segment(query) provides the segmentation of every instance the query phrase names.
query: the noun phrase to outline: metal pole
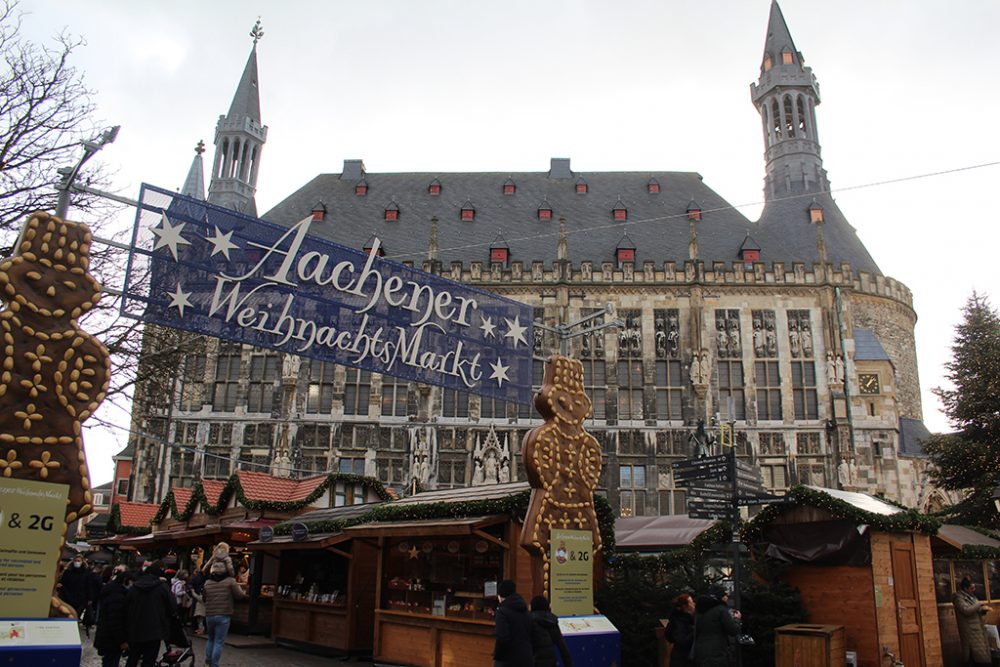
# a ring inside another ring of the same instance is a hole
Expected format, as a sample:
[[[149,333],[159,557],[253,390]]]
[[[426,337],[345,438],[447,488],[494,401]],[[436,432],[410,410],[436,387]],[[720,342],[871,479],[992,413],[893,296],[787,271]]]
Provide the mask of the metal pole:
[[[58,218],[65,219],[70,203],[70,192],[73,187],[74,182],[84,164],[106,145],[115,141],[121,126],[115,126],[105,130],[92,140],[82,142],[84,154],[73,168],[64,167],[57,170],[62,179],[55,185],[59,193],[55,214]]]
[[[735,609],[739,610],[741,606],[741,581],[742,575],[741,570],[739,518],[740,514],[739,498],[739,486],[737,477],[736,454],[735,441],[730,451],[730,465],[732,496],[732,512],[731,516],[732,524],[733,574],[734,589],[731,598]],[[736,650],[736,661],[737,667],[742,666],[742,653],[738,637],[735,644]]]

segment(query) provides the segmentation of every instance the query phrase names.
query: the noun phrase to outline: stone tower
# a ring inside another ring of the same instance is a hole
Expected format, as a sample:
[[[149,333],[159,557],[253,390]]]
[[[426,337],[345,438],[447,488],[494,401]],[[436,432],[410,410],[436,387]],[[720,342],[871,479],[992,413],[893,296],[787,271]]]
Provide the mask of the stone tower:
[[[263,34],[258,20],[250,34],[253,39],[253,47],[227,115],[219,117],[216,129],[215,140],[216,151],[210,181],[208,202],[224,206],[256,217],[255,193],[262,148],[266,141],[267,129],[261,122],[256,45]]]
[[[819,86],[810,68],[804,66],[804,59],[795,46],[777,1],[772,0],[759,81],[751,84],[751,97],[761,116],[765,145],[766,176],[765,181],[765,199],[829,190],[829,182],[823,168],[816,121],[815,108],[820,102]]]

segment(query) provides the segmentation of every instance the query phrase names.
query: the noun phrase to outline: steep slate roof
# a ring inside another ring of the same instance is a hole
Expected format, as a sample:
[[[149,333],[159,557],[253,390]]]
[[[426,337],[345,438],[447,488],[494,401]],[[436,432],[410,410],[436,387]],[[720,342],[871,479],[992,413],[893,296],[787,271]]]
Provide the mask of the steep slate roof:
[[[855,360],[870,361],[887,361],[892,363],[892,360],[872,330],[864,328],[856,328],[853,330],[855,346],[855,352],[854,356]]]
[[[900,454],[905,456],[928,457],[923,448],[924,443],[931,436],[930,432],[922,421],[901,416],[900,421]]]
[[[446,269],[452,262],[489,261],[489,245],[499,229],[510,246],[510,261],[521,261],[527,269],[534,260],[550,265],[557,257],[558,219],[565,216],[569,257],[575,265],[590,260],[597,269],[602,262],[614,262],[617,244],[625,231],[636,244],[636,263],[674,261],[681,267],[688,258],[688,203],[695,198],[703,210],[702,220],[696,223],[700,259],[706,262],[723,261],[729,266],[737,260],[740,247],[749,232],[762,247],[760,262],[785,262],[789,271],[793,262],[818,262],[815,227],[808,219],[809,200],[791,199],[767,204],[759,224],[753,224],[702,181],[700,174],[689,172],[570,172],[570,178],[551,178],[547,172],[424,173],[365,173],[369,188],[367,196],[354,195],[354,181],[335,174],[320,174],[265,214],[264,219],[288,226],[310,215],[317,200],[327,202],[328,212],[325,222],[313,224],[310,232],[359,250],[373,232],[382,240],[387,258],[419,264],[427,258],[432,216],[438,216],[438,258]],[[820,195],[826,216],[825,232],[828,260],[838,269],[841,262],[849,262],[856,271],[879,272],[875,264],[831,198]],[[628,205],[628,222],[613,222],[612,209],[620,196]],[[391,197],[399,206],[399,221],[384,221],[384,203]],[[475,203],[476,221],[460,221],[460,207],[470,199]],[[539,221],[536,212],[540,201],[546,200],[553,210],[552,221]],[[517,181],[516,195],[502,195],[502,185],[511,176]],[[575,181],[584,176],[589,188],[587,195],[575,193]],[[426,189],[436,178],[442,185],[441,195],[431,196]],[[647,182],[653,177],[662,185],[660,194],[648,193]]]

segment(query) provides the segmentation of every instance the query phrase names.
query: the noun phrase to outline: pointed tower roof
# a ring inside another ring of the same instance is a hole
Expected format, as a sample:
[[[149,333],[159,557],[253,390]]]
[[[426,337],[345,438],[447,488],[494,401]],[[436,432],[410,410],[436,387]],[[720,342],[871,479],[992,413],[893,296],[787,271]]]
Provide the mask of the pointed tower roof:
[[[261,116],[258,83],[258,71],[256,45],[259,37],[256,37],[244,70],[228,112],[227,118],[234,118],[244,116],[248,117],[258,124],[261,122]],[[259,22],[255,28],[259,27]],[[260,35],[264,34],[260,30]]]
[[[795,46],[777,0],[772,0],[764,50],[765,57],[769,54],[777,60],[779,54],[786,50],[790,50],[796,58],[800,58],[799,53]]]
[[[200,139],[194,150],[196,154],[193,160],[183,186],[181,194],[200,200],[205,200],[204,175],[203,159],[202,156],[206,149],[203,141]]]

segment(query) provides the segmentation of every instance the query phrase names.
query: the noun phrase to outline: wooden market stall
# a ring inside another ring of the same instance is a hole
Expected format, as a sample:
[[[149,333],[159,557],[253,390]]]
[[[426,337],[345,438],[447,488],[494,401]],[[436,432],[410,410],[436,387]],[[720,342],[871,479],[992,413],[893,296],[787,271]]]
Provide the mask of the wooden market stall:
[[[930,538],[938,523],[923,515],[892,505],[865,494],[815,487],[798,487],[789,493],[790,505],[770,506],[751,521],[749,537],[765,546],[767,555],[789,564],[781,578],[799,589],[811,623],[844,627],[846,650],[856,652],[859,667],[884,666],[883,645],[900,657],[908,667],[936,667],[943,663],[935,597]]]
[[[346,528],[343,535],[371,541],[378,546],[376,607],[374,614],[374,659],[379,662],[426,667],[445,667],[491,663],[496,609],[495,584],[505,578],[513,579],[524,596],[529,599],[532,588],[529,554],[519,545],[521,523],[519,519],[527,505],[529,485],[522,482],[423,493],[382,506],[375,513],[375,520]]]
[[[269,591],[273,597],[272,636],[277,643],[308,649],[349,653],[370,652],[373,645],[376,574],[378,551],[376,542],[347,536],[340,526],[370,511],[371,505],[356,505],[309,512],[276,527],[277,534],[251,543],[247,547],[258,556],[276,561],[276,581]]]
[[[975,593],[978,599],[990,605],[991,609],[983,619],[990,625],[1000,625],[1000,540],[992,538],[973,528],[945,524],[931,539],[935,590],[944,667],[959,667],[961,663],[961,648],[956,618],[952,598],[962,577],[967,577],[976,584]]]

